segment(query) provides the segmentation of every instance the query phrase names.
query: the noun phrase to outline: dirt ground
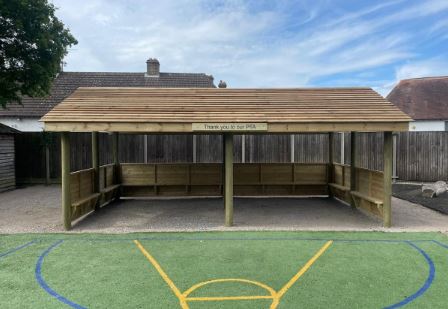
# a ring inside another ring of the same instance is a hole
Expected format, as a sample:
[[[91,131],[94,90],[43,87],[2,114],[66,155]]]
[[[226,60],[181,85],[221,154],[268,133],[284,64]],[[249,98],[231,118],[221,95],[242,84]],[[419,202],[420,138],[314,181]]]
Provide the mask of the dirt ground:
[[[422,185],[404,184],[393,184],[393,196],[415,203],[422,205],[441,212],[448,215],[448,191],[434,198],[423,197],[421,191]]]
[[[396,231],[448,231],[448,216],[424,207],[393,197],[393,228],[383,229],[380,221],[337,201],[324,198],[236,198],[234,209],[235,227],[227,228],[223,226],[224,212],[222,199],[195,198],[195,199],[135,200],[120,200],[87,217],[73,227],[73,232],[93,232],[114,233],[144,231],[193,231],[226,230],[297,230],[368,231],[373,230]],[[55,186],[34,186],[2,193],[0,195],[0,233],[41,232],[62,232],[60,198],[60,187]]]

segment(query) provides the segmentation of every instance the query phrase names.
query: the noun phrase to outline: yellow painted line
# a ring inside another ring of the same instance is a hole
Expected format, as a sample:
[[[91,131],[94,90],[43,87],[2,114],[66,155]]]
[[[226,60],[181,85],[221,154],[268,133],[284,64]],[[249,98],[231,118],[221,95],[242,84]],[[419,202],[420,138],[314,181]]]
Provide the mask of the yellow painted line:
[[[273,298],[277,293],[274,289],[267,285],[260,282],[251,280],[243,279],[225,278],[227,279],[216,279],[202,282],[194,285],[187,290],[183,293],[183,296],[186,297],[192,293],[194,291],[203,286],[210,284],[222,282],[238,282],[256,285],[266,290],[270,293]]]
[[[267,299],[274,299],[274,297],[272,296],[264,295],[266,296],[260,295],[258,296],[233,296],[213,297],[190,297],[186,298],[186,301],[218,301],[237,300],[248,300]]]
[[[171,289],[176,296],[178,297],[182,307],[185,308],[189,308],[184,306],[185,301],[184,297],[180,291],[174,283],[165,272],[157,261],[151,255],[141,244],[138,240],[134,240],[134,242],[143,254],[150,262],[153,266],[158,272],[163,279]]]
[[[319,251],[301,268],[298,273],[293,276],[278,292],[278,298],[280,299],[289,289],[313,264],[330,246],[333,242],[334,241],[329,241],[322,247],[321,247]]]

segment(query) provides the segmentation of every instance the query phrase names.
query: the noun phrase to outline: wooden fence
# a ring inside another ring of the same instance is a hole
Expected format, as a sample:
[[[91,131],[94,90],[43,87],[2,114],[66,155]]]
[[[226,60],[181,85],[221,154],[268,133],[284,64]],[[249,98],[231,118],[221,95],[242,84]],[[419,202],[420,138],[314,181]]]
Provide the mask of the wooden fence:
[[[131,135],[121,134],[119,141],[119,162],[136,163],[222,163],[222,139],[220,135],[157,135]],[[291,135],[236,135],[234,145],[234,160],[238,163],[291,163],[292,159],[297,163],[328,163],[328,134],[296,134],[291,139]],[[399,180],[414,181],[448,180],[448,132],[406,132],[397,135],[397,173]],[[43,182],[46,174],[45,161],[45,144],[40,133],[16,134],[16,177],[21,184],[34,181]],[[358,139],[359,150],[357,160],[359,167],[382,171],[383,134],[379,133],[360,133]],[[72,171],[91,167],[91,134],[71,134],[71,167]],[[50,177],[55,180],[60,177],[60,143],[58,135],[52,135],[50,142]],[[108,164],[112,162],[110,138],[107,134],[100,134],[100,164]],[[336,134],[333,152],[336,162],[341,163],[341,135]],[[350,165],[350,134],[345,134],[344,163]],[[144,144],[148,145],[146,152]]]

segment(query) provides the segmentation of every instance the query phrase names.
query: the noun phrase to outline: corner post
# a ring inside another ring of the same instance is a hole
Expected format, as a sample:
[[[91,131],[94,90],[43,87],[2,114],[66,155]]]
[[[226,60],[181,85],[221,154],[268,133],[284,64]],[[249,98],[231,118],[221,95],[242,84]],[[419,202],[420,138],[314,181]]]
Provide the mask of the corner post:
[[[92,159],[92,165],[94,178],[93,181],[93,192],[98,193],[100,193],[100,185],[99,168],[100,164],[99,163],[99,136],[98,132],[92,132],[91,135],[91,143],[92,143],[91,147],[92,155],[91,153]],[[97,204],[96,202],[95,209],[97,209],[98,208],[100,203],[100,199],[98,199]]]
[[[357,183],[356,174],[356,167],[357,163],[356,160],[357,146],[356,139],[357,135],[355,132],[351,132],[351,150],[350,148],[351,154],[350,177],[350,191],[356,191],[356,181]],[[356,208],[356,205],[354,200],[352,196],[350,199],[350,204],[352,208]]]
[[[68,132],[62,132],[61,137],[61,169],[62,191],[62,213],[64,229],[69,231],[71,228],[71,219],[72,213],[71,209],[70,176],[70,136]]]
[[[393,152],[393,139],[392,132],[384,132],[384,149],[383,156],[384,170],[383,174],[384,180],[384,189],[383,212],[383,223],[385,227],[391,227],[391,206],[392,186]]]
[[[334,156],[333,152],[334,138],[334,133],[332,132],[329,133],[328,146],[329,160],[328,171],[328,175],[327,182],[329,183],[333,183],[334,181],[333,168]],[[330,186],[328,186],[328,194],[331,199],[333,196],[333,194],[330,188]]]
[[[229,227],[233,225],[233,134],[229,133],[224,133],[224,163],[225,175],[224,194],[225,216],[225,226]]]

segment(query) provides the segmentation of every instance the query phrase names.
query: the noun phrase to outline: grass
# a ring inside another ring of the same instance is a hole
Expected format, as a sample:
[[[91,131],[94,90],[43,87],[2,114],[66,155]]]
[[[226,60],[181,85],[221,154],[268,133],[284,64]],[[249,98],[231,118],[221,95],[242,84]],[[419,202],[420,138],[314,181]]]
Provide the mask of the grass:
[[[36,264],[44,252],[52,245],[57,244],[42,260],[41,276],[48,287],[66,299],[85,308],[181,308],[178,298],[157,270],[132,241],[137,238],[143,247],[158,263],[181,294],[194,285],[208,280],[232,278],[249,280],[267,285],[278,293],[329,240],[335,240],[281,297],[277,308],[385,308],[409,299],[421,289],[420,294],[406,304],[405,308],[445,308],[448,297],[446,290],[446,279],[448,275],[448,249],[436,243],[448,244],[448,237],[437,233],[380,233],[278,232],[204,232],[200,233],[147,233],[112,235],[96,234],[25,234],[0,236],[0,308],[71,308],[43,288],[36,279]],[[243,282],[225,281],[205,285],[191,292],[188,297],[267,296],[271,293],[258,285]],[[205,301],[186,301],[190,308],[270,308],[273,299],[246,299],[240,300]],[[432,281],[428,279],[430,269],[427,258],[434,264],[435,275]],[[5,255],[1,255],[33,240],[31,245]],[[426,258],[418,248],[428,254]]]

